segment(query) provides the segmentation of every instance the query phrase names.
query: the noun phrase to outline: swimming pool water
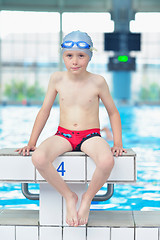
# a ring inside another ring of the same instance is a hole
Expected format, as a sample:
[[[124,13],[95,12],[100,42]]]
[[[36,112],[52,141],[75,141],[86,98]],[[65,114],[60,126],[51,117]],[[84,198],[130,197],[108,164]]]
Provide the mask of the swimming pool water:
[[[134,184],[126,185],[120,185],[116,184],[113,197],[109,200],[101,203],[97,202],[92,203],[92,209],[111,210],[160,210],[160,120],[160,106],[120,106],[118,109],[121,116],[123,135],[123,143],[124,147],[133,149],[137,155],[137,182]],[[23,146],[27,144],[35,118],[40,108],[39,106],[0,106],[0,148],[12,147],[15,148]],[[33,201],[26,199],[20,191],[21,185],[17,184],[0,183],[0,208],[20,208],[39,209],[39,201]],[[50,117],[38,140],[38,144],[42,141],[56,132],[59,120],[59,108],[55,105],[51,112]],[[102,129],[105,126],[110,126],[107,114],[104,107],[100,107],[100,124]],[[39,184],[30,184],[30,191],[38,193],[39,189]],[[100,191],[103,193],[106,189],[105,185]],[[101,136],[105,138],[103,131]],[[112,147],[112,141],[108,142]]]

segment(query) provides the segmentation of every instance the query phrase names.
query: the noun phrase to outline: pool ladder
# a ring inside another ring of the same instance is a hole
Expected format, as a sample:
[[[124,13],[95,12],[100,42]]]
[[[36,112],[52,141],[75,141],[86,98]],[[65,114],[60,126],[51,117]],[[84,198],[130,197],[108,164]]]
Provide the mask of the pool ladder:
[[[96,195],[93,199],[92,201],[104,201],[108,200],[113,196],[114,190],[114,184],[107,184],[107,190],[105,194],[101,195]],[[34,194],[30,192],[28,187],[28,183],[21,183],[21,189],[23,194],[27,199],[34,200],[39,200],[39,194]]]

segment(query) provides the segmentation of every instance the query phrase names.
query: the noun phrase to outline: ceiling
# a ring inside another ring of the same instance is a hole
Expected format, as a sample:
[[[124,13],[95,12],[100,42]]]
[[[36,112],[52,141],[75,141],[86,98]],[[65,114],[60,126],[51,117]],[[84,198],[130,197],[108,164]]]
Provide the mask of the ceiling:
[[[0,10],[12,10],[33,11],[38,11],[69,12],[112,12],[112,0],[0,0]],[[134,12],[160,12],[160,0],[133,0],[132,3],[133,8]]]

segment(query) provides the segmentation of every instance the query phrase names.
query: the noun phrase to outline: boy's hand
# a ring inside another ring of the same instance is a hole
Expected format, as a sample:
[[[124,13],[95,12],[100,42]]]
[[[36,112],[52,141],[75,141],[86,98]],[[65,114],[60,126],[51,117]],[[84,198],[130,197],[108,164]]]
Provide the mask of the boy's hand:
[[[31,146],[27,145],[28,146],[24,146],[23,148],[16,149],[15,152],[18,152],[20,155],[22,152],[23,156],[28,155],[29,155],[30,150],[31,151],[33,151],[37,148],[35,146]]]
[[[120,155],[121,156],[123,152],[127,153],[127,151],[121,146],[113,146],[111,149],[111,150],[114,156],[115,153],[117,154],[115,156],[118,157]]]

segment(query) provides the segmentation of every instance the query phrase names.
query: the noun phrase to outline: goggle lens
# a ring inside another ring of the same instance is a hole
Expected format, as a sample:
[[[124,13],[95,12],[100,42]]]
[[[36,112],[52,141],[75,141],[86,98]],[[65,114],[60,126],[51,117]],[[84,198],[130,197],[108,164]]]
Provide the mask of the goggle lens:
[[[77,41],[77,46],[80,48],[86,48],[84,49],[88,48],[89,50],[90,46],[88,43],[87,43],[83,41],[79,41],[78,43]]]
[[[60,45],[64,48],[72,48],[74,44],[72,41],[66,41]]]

